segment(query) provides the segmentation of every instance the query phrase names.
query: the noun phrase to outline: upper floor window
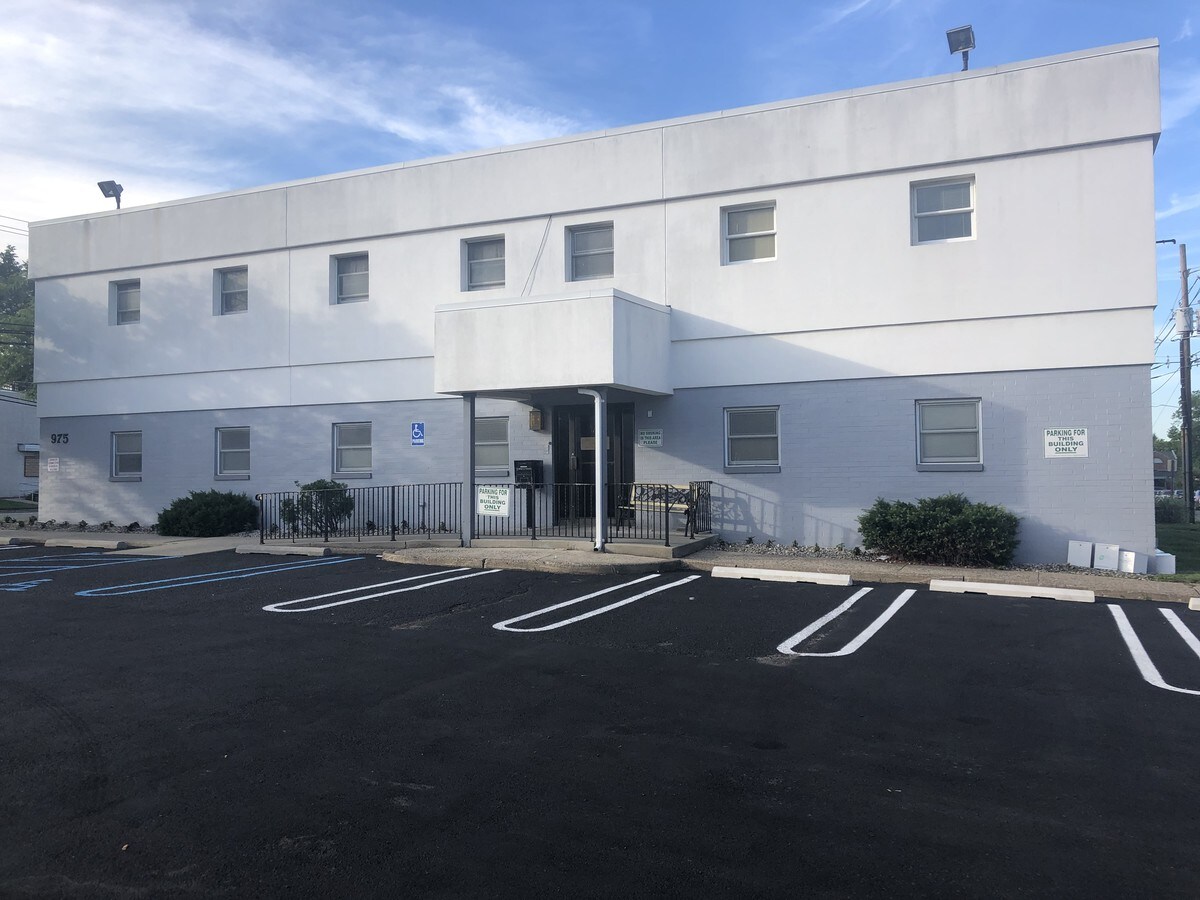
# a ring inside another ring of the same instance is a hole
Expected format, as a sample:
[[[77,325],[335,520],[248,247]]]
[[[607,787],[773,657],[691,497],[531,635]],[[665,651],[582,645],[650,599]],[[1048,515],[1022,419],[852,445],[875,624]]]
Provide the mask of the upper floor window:
[[[974,237],[974,178],[968,177],[912,185],[912,240],[914,244],[949,241],[966,239]]]
[[[612,223],[579,226],[568,229],[570,253],[570,280],[574,281],[610,277],[614,274],[614,260],[613,227]]]
[[[916,400],[917,420],[917,464],[940,468],[966,464],[977,468],[982,464],[980,435],[981,427],[981,401],[977,399],[956,400]]]
[[[217,314],[224,315],[248,311],[248,269],[244,267],[220,270],[216,274],[217,289],[218,295]]]
[[[475,466],[478,474],[507,474],[509,463],[508,417],[475,418]]]
[[[216,428],[217,476],[248,476],[250,472],[250,428],[246,427]]]
[[[730,408],[725,410],[726,450],[726,467],[753,466],[778,466],[780,462],[779,435],[779,407],[753,407],[749,408]]]
[[[142,474],[142,432],[138,431],[112,433],[112,462],[111,473],[114,478],[139,478]]]
[[[465,241],[465,289],[469,291],[489,289],[503,287],[505,283],[505,237]]]
[[[723,209],[723,222],[724,264],[775,259],[776,253],[775,203],[770,203]]]
[[[339,475],[356,474],[370,474],[372,467],[372,422],[342,423],[334,425],[334,473]]]
[[[335,257],[335,300],[336,304],[364,301],[369,299],[369,257],[366,253],[347,256]]]
[[[140,322],[140,280],[136,279],[119,282],[110,283],[110,324],[127,324]]]

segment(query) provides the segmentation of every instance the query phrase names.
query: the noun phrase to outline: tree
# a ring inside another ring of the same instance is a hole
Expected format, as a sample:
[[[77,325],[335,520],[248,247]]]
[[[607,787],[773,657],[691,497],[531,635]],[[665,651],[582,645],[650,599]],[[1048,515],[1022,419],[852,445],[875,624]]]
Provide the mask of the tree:
[[[28,264],[17,257],[15,247],[9,244],[0,254],[0,386],[23,392],[32,398],[36,395],[33,374],[34,287],[28,276]]]

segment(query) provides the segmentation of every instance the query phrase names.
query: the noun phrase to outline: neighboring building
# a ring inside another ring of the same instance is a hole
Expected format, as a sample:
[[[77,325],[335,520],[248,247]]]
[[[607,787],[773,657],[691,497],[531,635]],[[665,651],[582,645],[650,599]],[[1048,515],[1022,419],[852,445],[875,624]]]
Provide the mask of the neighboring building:
[[[37,492],[39,481],[39,428],[37,404],[16,392],[0,389],[0,497],[19,497]]]
[[[69,435],[42,464],[42,516],[66,520],[151,521],[170,500],[194,489],[284,490],[319,477],[396,483],[464,480],[465,436],[474,402],[476,481],[512,481],[515,458],[542,459],[548,482],[588,481],[594,474],[593,388],[606,394],[610,480],[624,482],[714,481],[714,528],[728,538],[854,546],[857,516],[877,498],[918,498],[954,491],[1008,507],[1022,518],[1020,561],[1062,560],[1072,537],[1153,552],[1149,377],[1156,287],[1152,157],[1160,128],[1157,41],[1144,41],[1002,66],[291,183],[30,225],[42,436]]]
[[[1178,467],[1177,457],[1173,450],[1153,450],[1153,466],[1154,486],[1155,490],[1175,490]]]

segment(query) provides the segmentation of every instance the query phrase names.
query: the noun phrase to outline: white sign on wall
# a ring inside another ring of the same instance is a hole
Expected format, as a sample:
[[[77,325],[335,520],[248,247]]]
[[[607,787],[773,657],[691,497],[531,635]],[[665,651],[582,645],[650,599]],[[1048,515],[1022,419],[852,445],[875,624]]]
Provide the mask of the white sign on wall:
[[[509,486],[479,485],[477,489],[477,515],[506,517],[509,515],[510,491]]]
[[[663,429],[638,429],[638,444],[642,446],[653,447],[659,447],[663,446]]]
[[[1045,458],[1088,458],[1088,436],[1086,428],[1061,427],[1044,429],[1045,451]]]

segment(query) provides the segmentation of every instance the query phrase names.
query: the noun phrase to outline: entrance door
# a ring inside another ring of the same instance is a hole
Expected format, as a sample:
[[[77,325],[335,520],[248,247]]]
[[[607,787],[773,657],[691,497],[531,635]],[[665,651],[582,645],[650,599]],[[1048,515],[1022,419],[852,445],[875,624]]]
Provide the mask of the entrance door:
[[[595,470],[597,456],[594,405],[555,407],[553,430],[553,462],[556,487],[555,513],[558,518],[574,519],[591,517],[595,515],[594,498]],[[615,509],[614,497],[622,484],[633,482],[633,403],[608,404],[607,411],[608,446],[606,455],[607,511]]]

